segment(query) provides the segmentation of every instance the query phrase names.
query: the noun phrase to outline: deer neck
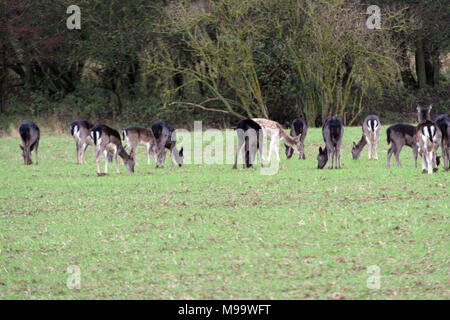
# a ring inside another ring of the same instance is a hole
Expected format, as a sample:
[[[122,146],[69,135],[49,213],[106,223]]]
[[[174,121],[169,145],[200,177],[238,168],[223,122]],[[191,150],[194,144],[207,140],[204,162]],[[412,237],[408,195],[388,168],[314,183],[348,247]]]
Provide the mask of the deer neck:
[[[360,151],[362,150],[367,143],[365,136],[363,135],[360,140],[356,145],[356,148]]]
[[[122,145],[118,145],[117,147],[118,149],[118,153],[121,158],[125,161],[127,161],[131,159],[130,155],[126,152]]]
[[[287,146],[293,146],[297,143],[296,142],[295,138],[290,136],[291,135],[286,134],[282,127],[280,126],[279,128],[280,140],[283,140]]]

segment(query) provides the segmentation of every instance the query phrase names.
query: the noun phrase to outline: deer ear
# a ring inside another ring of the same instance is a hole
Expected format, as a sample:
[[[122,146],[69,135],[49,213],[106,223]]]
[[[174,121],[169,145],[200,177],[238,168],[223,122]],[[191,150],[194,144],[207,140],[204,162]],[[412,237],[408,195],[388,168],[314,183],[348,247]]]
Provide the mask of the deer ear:
[[[22,145],[19,145],[20,148],[23,152],[24,148]]]
[[[183,155],[183,148],[182,146],[179,152],[179,156],[182,157]]]
[[[429,107],[430,111],[432,108],[432,104],[430,104]]]
[[[356,147],[356,145],[354,141],[353,143],[353,147],[357,148]]]
[[[320,145],[319,150],[319,152],[322,153],[323,151]]]

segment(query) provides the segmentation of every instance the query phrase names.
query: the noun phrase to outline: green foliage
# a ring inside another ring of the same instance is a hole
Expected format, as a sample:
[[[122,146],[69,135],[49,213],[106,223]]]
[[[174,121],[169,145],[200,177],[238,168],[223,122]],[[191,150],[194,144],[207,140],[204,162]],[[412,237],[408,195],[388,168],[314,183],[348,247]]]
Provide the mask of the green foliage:
[[[267,117],[286,124],[296,117],[304,117],[310,125],[321,125],[323,119],[332,115],[339,115],[346,124],[357,123],[366,112],[380,107],[379,101],[388,101],[381,112],[395,118],[395,109],[390,109],[389,100],[397,100],[396,90],[406,87],[408,92],[399,96],[413,97],[400,107],[407,108],[420,96],[432,92],[425,100],[440,99],[436,103],[445,105],[445,95],[440,92],[447,89],[448,74],[440,74],[439,56],[448,59],[448,32],[443,25],[449,12],[436,1],[419,1],[377,2],[382,8],[382,30],[366,29],[366,1],[260,0],[243,1],[234,0],[156,1],[136,0],[118,1],[83,0],[78,2],[82,12],[82,30],[64,29],[66,1],[44,1],[36,2],[5,2],[0,20],[0,115],[3,119],[12,115],[44,117],[53,112],[66,121],[75,116],[96,120],[117,122],[148,121],[157,117],[189,124],[194,119],[204,119],[210,124],[226,126],[242,117]],[[420,53],[421,82],[424,93],[416,91],[417,81],[410,66],[413,53]],[[423,46],[417,47],[418,34],[423,36]]]

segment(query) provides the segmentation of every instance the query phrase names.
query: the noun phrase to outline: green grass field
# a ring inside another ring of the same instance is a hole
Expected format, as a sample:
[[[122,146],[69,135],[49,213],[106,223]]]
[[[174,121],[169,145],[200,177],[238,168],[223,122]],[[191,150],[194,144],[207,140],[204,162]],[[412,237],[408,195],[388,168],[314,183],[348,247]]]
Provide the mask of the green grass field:
[[[441,169],[434,175],[421,174],[421,167],[414,169],[411,149],[405,147],[401,155],[403,168],[397,168],[393,157],[391,170],[386,168],[386,138],[384,125],[379,144],[379,161],[368,161],[366,146],[358,162],[351,159],[351,142],[360,138],[360,127],[345,128],[342,156],[343,170],[318,170],[316,158],[318,146],[323,144],[320,129],[310,129],[306,141],[306,160],[286,159],[283,146],[280,150],[281,161],[279,174],[268,176],[260,175],[259,168],[231,170],[231,165],[186,165],[182,167],[155,169],[154,162],[148,167],[143,146],[139,149],[136,173],[131,176],[121,163],[122,174],[118,175],[111,164],[109,176],[97,177],[92,147],[87,150],[85,165],[76,165],[74,141],[71,136],[53,137],[42,134],[39,165],[24,166],[16,138],[0,139],[0,299],[310,299],[450,299],[449,260],[449,174]],[[81,289],[67,288],[67,267],[77,265],[81,272]],[[380,289],[368,289],[368,266],[380,267]]]

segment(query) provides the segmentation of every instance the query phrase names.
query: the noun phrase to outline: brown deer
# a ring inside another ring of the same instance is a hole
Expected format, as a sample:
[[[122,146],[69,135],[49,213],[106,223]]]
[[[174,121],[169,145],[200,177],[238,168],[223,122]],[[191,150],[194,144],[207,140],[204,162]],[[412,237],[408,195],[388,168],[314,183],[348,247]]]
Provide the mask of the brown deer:
[[[435,121],[439,128],[442,134],[441,145],[442,156],[444,163],[444,169],[449,171],[450,161],[450,114],[443,114],[438,116],[435,120]]]
[[[101,124],[97,124],[91,129],[90,135],[93,140],[96,149],[96,153],[97,171],[98,176],[102,176],[100,165],[100,158],[103,152],[106,158],[105,169],[105,174],[109,173],[108,172],[108,162],[111,162],[114,157],[115,160],[117,173],[120,173],[118,161],[117,156],[120,156],[123,160],[125,165],[130,172],[134,174],[134,169],[135,163],[132,157],[130,157],[123,147],[121,142],[121,138],[119,134],[116,130],[109,127]]]
[[[25,121],[20,125],[19,130],[20,135],[22,143],[22,145],[18,145],[22,151],[22,155],[24,160],[24,165],[32,165],[31,152],[35,149],[36,160],[36,164],[38,164],[38,151],[40,136],[40,130],[38,126],[33,122],[29,121]]]
[[[438,170],[436,157],[438,149],[441,143],[442,135],[441,131],[436,123],[430,120],[425,120],[420,123],[416,128],[414,134],[414,140],[418,148],[418,151],[422,158],[422,168],[424,173],[432,174]]]
[[[355,161],[359,158],[361,152],[366,144],[368,145],[368,156],[369,160],[373,159],[378,160],[377,150],[377,146],[379,138],[379,134],[381,130],[380,119],[375,115],[370,115],[365,118],[362,127],[362,136],[360,140],[357,144],[353,141],[352,156]]]
[[[139,145],[146,146],[147,149],[148,163],[150,165],[152,155],[154,151],[156,145],[152,130],[142,127],[137,126],[133,126],[127,128],[122,131],[123,140],[126,142],[124,147],[126,150],[130,149],[130,155],[136,163],[136,150]]]
[[[94,145],[92,139],[90,135],[90,130],[92,129],[93,125],[89,122],[85,120],[76,120],[70,124],[70,130],[73,137],[76,145],[77,163],[82,164],[86,150],[89,145]]]
[[[301,134],[295,137],[293,137],[285,133],[284,129],[282,127],[278,122],[266,119],[258,118],[254,118],[253,121],[260,125],[263,131],[263,137],[271,142],[270,143],[268,158],[268,162],[270,162],[272,151],[275,151],[276,156],[278,161],[280,161],[279,152],[279,142],[280,140],[284,141],[285,145],[291,147],[299,154],[303,154],[301,139]]]
[[[417,166],[418,148],[414,139],[414,135],[415,127],[411,125],[405,124],[400,124],[391,125],[386,131],[387,139],[387,145],[391,144],[387,154],[387,167],[390,168],[390,159],[393,153],[394,154],[398,167],[401,168],[401,164],[400,162],[399,155],[404,145],[411,147],[413,151],[414,163],[415,169]]]

